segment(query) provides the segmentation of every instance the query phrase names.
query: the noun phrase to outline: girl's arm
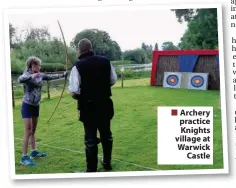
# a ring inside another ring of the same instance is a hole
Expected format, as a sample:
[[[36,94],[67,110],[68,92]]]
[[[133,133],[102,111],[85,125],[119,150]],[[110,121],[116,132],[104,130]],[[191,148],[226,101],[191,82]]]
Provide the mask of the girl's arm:
[[[67,76],[67,72],[62,73],[64,74],[47,74],[41,73],[43,77],[43,80],[52,80],[56,79],[63,78],[66,76]]]
[[[31,74],[28,72],[24,72],[23,74],[18,77],[18,82],[21,83],[25,83],[27,81],[31,80],[32,78]]]
[[[32,79],[41,75],[39,74],[41,73],[30,74],[29,72],[25,72],[20,76],[18,78],[18,82],[20,83],[24,83],[29,85],[33,87],[41,87],[42,85],[42,83],[37,83],[35,79]]]

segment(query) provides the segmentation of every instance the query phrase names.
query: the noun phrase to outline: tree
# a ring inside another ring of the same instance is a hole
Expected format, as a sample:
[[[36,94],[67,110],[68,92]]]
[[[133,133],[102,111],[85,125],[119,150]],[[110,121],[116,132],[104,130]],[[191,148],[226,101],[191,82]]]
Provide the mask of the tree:
[[[33,39],[29,39],[22,43],[19,49],[15,49],[14,52],[14,57],[24,62],[26,61],[28,57],[33,55],[39,57],[42,61],[42,65],[49,66],[53,67],[53,68],[57,69],[57,67],[63,67],[59,64],[65,65],[66,63],[66,56],[64,48],[64,45],[62,41],[56,38],[52,38],[54,39],[50,41],[42,41],[44,40],[38,41]],[[73,64],[75,61],[77,57],[77,52],[71,48],[67,48],[68,54],[69,66]],[[64,68],[59,68],[62,69]]]
[[[110,36],[107,32],[101,30],[95,29],[86,29],[77,34],[73,40],[72,41],[70,45],[77,49],[78,47],[78,43],[81,39],[86,38],[90,40],[92,44],[94,52],[99,55],[103,55],[107,57],[112,61],[113,60],[121,60],[122,56],[122,53],[120,48],[117,42],[112,40]]]
[[[13,27],[11,23],[9,25],[9,30],[10,44],[10,48],[13,48],[14,47],[13,40],[14,35],[15,37],[15,32],[16,32],[14,27]]]
[[[173,42],[167,41],[163,43],[162,46],[162,50],[178,50],[178,47],[173,44]]]
[[[155,45],[154,50],[158,50],[158,44],[156,42]]]
[[[151,45],[146,44],[143,42],[141,46],[142,49],[146,51],[152,51],[153,50],[153,46]]]
[[[15,28],[10,22],[9,24],[9,32],[10,48],[13,49],[18,48],[20,46],[21,42],[20,38],[18,37],[16,33],[17,33],[17,28]]]
[[[42,41],[46,40],[47,41],[51,39],[51,36],[49,32],[47,27],[37,28],[33,28],[33,27],[29,25],[25,30],[23,30],[24,35],[24,39],[25,41],[30,40]]]
[[[142,64],[147,63],[148,60],[146,51],[143,49],[137,48],[139,49],[129,50],[124,52],[123,55],[124,60],[134,61],[134,62],[138,64]]]
[[[176,16],[180,24],[183,20],[188,21],[188,28],[185,32],[181,39],[181,41],[179,45],[181,49],[215,49],[218,44],[218,35],[217,14],[217,10],[216,8],[213,8],[209,9],[197,9],[195,10],[191,9],[173,10],[171,11],[175,11]]]
[[[146,51],[147,49],[147,45],[143,42],[141,46],[142,49]]]
[[[152,56],[153,46],[151,45],[145,44],[144,41],[141,45],[141,49],[143,49],[146,53],[146,57],[147,55],[145,63],[146,62],[150,61],[148,62],[150,62],[152,58]]]
[[[190,21],[196,16],[197,12],[200,9],[171,9],[171,11],[175,12],[176,17],[179,23],[182,23],[184,21],[188,22]]]
[[[39,57],[42,61],[42,71],[47,71],[51,72],[56,71],[61,71],[65,70],[66,58],[65,50],[64,44],[61,39],[55,37],[51,39],[50,33],[46,27],[40,28],[34,28],[30,27],[23,30],[24,40],[16,35],[16,29],[10,23],[9,28],[10,37],[11,53],[11,65],[13,73],[18,73],[22,72],[25,68],[25,62],[29,56],[35,56]],[[68,57],[69,69],[76,60],[77,58],[77,53],[72,47],[67,47]]]

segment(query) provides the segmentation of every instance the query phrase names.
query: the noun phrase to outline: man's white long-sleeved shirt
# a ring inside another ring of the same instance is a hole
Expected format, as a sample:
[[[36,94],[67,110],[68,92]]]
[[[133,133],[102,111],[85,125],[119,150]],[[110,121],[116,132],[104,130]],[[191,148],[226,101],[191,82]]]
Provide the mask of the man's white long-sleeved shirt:
[[[71,93],[81,94],[80,93],[80,88],[81,78],[78,71],[76,66],[74,66],[71,71],[69,79],[69,84],[68,88]],[[112,63],[111,65],[110,63],[111,67],[110,81],[111,85],[114,85],[116,83],[117,79],[117,75],[113,66],[112,67]]]

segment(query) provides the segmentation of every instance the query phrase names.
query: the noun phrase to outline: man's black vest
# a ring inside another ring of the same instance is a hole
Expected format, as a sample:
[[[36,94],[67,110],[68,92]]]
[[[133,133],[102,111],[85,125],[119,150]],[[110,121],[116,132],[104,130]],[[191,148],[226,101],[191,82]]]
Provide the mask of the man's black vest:
[[[81,78],[80,89],[80,97],[84,99],[93,100],[100,100],[109,98],[112,95],[111,90],[110,77],[111,73],[110,60],[105,57],[96,55],[95,56],[93,52],[88,52],[81,55],[75,65],[76,66]]]
[[[81,77],[80,82],[80,97],[78,101],[78,110],[80,110],[80,121],[84,122],[92,120],[111,120],[114,114],[113,102],[110,97],[112,96],[111,89],[110,77],[111,73],[111,68],[110,61],[106,57],[94,55],[94,52],[88,52],[81,55],[75,65]]]

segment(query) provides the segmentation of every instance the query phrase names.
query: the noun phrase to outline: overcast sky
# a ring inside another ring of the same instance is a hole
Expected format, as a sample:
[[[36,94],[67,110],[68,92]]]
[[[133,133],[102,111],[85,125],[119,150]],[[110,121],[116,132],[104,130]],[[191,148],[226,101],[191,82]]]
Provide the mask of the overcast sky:
[[[162,43],[166,41],[172,41],[176,46],[179,42],[186,29],[186,23],[178,23],[174,13],[167,9],[165,10],[142,10],[132,11],[126,10],[104,11],[94,11],[90,10],[90,12],[86,11],[81,12],[71,11],[58,12],[28,13],[21,14],[19,13],[10,14],[9,18],[9,22],[13,24],[13,26],[18,28],[18,31],[27,27],[27,25],[31,25],[34,27],[40,27],[47,26],[52,36],[61,37],[61,33],[57,23],[59,19],[66,40],[68,44],[78,32],[87,29],[96,28],[108,32],[113,40],[117,41],[120,46],[122,51],[141,47],[141,43],[144,42],[148,44],[152,44],[154,46],[157,41],[160,49]]]

